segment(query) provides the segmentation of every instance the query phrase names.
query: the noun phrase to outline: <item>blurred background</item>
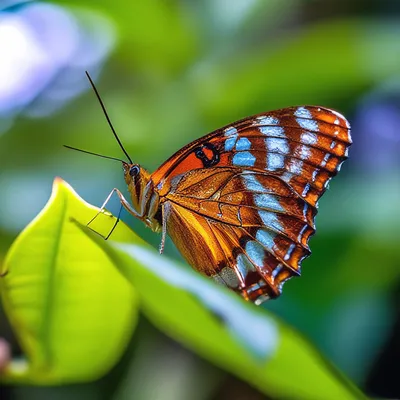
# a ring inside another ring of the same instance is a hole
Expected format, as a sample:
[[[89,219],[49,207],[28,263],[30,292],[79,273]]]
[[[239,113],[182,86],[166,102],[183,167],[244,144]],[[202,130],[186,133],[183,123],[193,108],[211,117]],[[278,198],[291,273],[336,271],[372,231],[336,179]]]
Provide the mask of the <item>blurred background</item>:
[[[303,263],[303,276],[286,283],[282,297],[263,305],[304,334],[335,365],[371,396],[400,398],[400,107],[400,2],[393,0],[211,0],[129,1],[89,0],[30,1],[0,0],[0,263],[17,235],[47,202],[55,176],[60,176],[72,185],[85,200],[99,206],[114,186],[126,190],[121,169],[118,163],[65,150],[65,144],[116,157],[122,156],[86,78],[85,70],[91,72],[116,129],[133,160],[152,171],[186,143],[224,125],[252,114],[292,105],[309,104],[330,107],[342,112],[351,122],[354,143],[350,150],[350,157],[320,202],[316,236],[311,241],[312,256]],[[261,399],[265,397],[252,388],[194,355],[166,337],[142,318],[128,351],[114,370],[98,382],[50,388],[7,387],[1,389],[2,399],[200,399]],[[157,247],[161,239],[125,213],[123,218],[142,237]],[[18,348],[5,318],[0,315],[0,335],[10,341],[16,353]],[[166,255],[179,259],[179,255],[171,242],[167,241]],[[119,205],[115,201],[109,208],[116,213]]]

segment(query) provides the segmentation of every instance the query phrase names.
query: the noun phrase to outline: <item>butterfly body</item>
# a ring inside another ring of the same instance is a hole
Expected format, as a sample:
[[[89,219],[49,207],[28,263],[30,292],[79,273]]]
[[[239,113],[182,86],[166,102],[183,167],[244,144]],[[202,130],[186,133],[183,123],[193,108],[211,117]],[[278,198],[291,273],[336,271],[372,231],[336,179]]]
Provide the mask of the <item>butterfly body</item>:
[[[150,177],[150,173],[138,164],[131,164],[123,162],[124,177],[130,194],[131,202],[132,206],[126,201],[120,193],[119,194],[122,203],[130,213],[141,220],[155,232],[160,232],[162,225],[160,218],[160,201],[158,192],[154,190],[154,185]]]
[[[283,283],[291,277],[300,275],[300,262],[310,254],[308,240],[315,231],[314,218],[317,211],[317,201],[324,192],[330,179],[339,171],[341,163],[347,158],[347,150],[351,142],[349,122],[337,112],[322,107],[302,106],[273,111],[247,118],[213,132],[189,144],[177,152],[152,174],[136,164],[124,163],[124,175],[130,194],[132,206],[119,194],[122,203],[128,211],[156,232],[163,231],[162,247],[167,233],[190,265],[200,272],[238,292],[245,298],[258,304],[269,298],[274,298],[280,295]]]

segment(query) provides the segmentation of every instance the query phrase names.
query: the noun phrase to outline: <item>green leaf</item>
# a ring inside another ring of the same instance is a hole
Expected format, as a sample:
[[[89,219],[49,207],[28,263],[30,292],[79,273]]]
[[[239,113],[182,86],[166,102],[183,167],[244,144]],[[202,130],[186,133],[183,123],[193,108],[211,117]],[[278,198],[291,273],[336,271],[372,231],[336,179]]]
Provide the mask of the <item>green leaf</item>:
[[[363,395],[324,359],[307,340],[266,311],[242,300],[239,296],[195,272],[158,255],[133,234],[125,225],[119,224],[110,241],[106,241],[84,226],[99,210],[83,202],[68,185],[59,180],[55,184],[52,198],[37,219],[20,235],[7,256],[2,274],[6,274],[1,280],[2,297],[8,315],[28,359],[25,369],[21,373],[14,362],[6,371],[6,381],[49,384],[82,381],[96,378],[112,367],[124,349],[136,322],[137,304],[152,323],[164,332],[218,366],[236,375],[270,396],[301,399],[363,399]],[[113,225],[115,218],[101,214],[92,228],[105,235]]]
[[[71,217],[85,224],[99,211],[78,197],[69,186],[60,179],[55,179],[53,193],[48,203],[39,215],[19,236],[10,250],[2,267],[0,282],[1,295],[5,310],[27,360],[21,362],[13,361],[2,375],[2,381],[41,384],[50,384],[83,381],[96,379],[111,368],[124,350],[137,321],[137,296],[132,287],[114,267],[112,262],[100,247],[71,222]],[[93,229],[107,235],[115,220],[102,214],[95,221]],[[123,224],[119,224],[113,236],[121,241],[139,242],[138,238]]]
[[[361,399],[365,397],[356,388],[322,357],[310,343],[271,314],[252,304],[247,303],[235,294],[193,271],[182,267],[149,249],[139,246],[104,241],[90,234],[109,256],[127,279],[131,282],[140,297],[142,310],[154,325],[164,332],[215,364],[245,380],[265,393],[274,396],[301,399]]]

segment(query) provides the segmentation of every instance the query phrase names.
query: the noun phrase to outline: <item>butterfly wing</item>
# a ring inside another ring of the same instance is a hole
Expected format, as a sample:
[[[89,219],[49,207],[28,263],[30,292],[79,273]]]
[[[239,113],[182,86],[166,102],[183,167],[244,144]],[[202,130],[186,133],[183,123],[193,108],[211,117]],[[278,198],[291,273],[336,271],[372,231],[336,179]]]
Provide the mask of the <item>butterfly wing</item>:
[[[344,117],[332,110],[309,106],[283,109],[244,119],[210,134],[186,146],[165,163],[151,176],[161,200],[168,232],[182,254],[193,267],[242,293],[244,297],[257,302],[280,294],[283,283],[292,276],[299,275],[301,261],[310,254],[308,240],[315,230],[314,219],[318,200],[325,190],[331,177],[336,174],[347,155],[347,150],[351,142],[349,125]]]

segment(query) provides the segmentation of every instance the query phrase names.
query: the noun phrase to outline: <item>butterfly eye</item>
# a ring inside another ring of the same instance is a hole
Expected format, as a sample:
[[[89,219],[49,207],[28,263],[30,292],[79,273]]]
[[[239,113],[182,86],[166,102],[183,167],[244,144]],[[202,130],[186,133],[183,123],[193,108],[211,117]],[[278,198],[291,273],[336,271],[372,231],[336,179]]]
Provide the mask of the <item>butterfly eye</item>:
[[[139,174],[140,170],[140,168],[136,165],[135,165],[131,167],[129,171],[130,176],[134,178],[135,177]]]

